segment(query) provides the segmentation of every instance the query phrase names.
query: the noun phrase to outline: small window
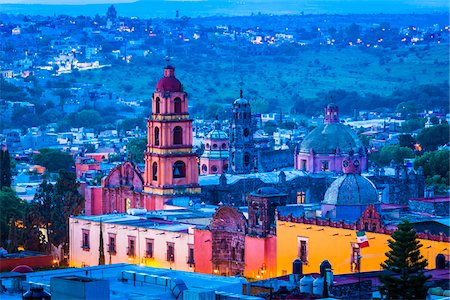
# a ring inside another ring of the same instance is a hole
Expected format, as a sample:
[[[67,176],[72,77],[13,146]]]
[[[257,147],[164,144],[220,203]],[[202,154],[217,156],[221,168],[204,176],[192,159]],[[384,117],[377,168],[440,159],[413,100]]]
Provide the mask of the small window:
[[[189,244],[188,247],[188,257],[187,264],[191,265],[190,266],[194,265],[194,246],[193,244]]]
[[[206,165],[207,164],[203,164],[202,166],[202,170],[203,172],[207,172],[208,168]]]
[[[306,169],[306,165],[307,163],[306,159],[302,159],[301,162],[301,170],[304,171],[308,171]]]
[[[82,246],[83,250],[84,250],[88,251],[90,248],[90,231],[85,229],[82,229],[82,237],[83,235]]]
[[[247,137],[248,137],[250,133],[248,128],[245,128],[244,131],[244,136]]]
[[[145,257],[148,258],[153,258],[153,254],[154,240],[152,239],[146,239],[146,248]]]
[[[154,132],[154,144],[155,146],[159,146],[160,144],[160,131],[159,127],[155,127]]]
[[[213,144],[213,149],[217,149],[218,147],[218,145],[217,144]]]
[[[115,255],[116,253],[116,235],[114,234],[109,234],[108,252],[111,255]]]
[[[303,263],[306,264],[308,263],[308,238],[306,237],[298,237],[298,256]]]
[[[297,204],[303,204],[305,203],[306,193],[303,191],[298,191],[297,194]]]
[[[244,164],[245,166],[249,166],[250,164],[250,154],[246,152],[244,155]]]
[[[184,162],[182,161],[176,161],[173,166],[173,178],[185,178],[186,176],[186,167]]]
[[[174,101],[174,113],[181,113],[182,109],[181,103],[181,99],[179,98],[175,98]]]
[[[223,148],[221,149],[226,149],[227,148],[227,144],[226,143],[222,143],[221,147]]]
[[[152,178],[155,182],[156,181],[158,177],[157,173],[158,175],[158,166],[157,162],[154,162],[152,165]]]
[[[329,161],[327,160],[323,161],[321,163],[321,170],[324,172],[328,172],[329,170]]]
[[[210,148],[210,145],[211,144],[207,143],[205,148],[208,149]]]
[[[213,166],[212,165],[211,170],[213,173],[217,173],[218,169],[217,166]]]
[[[160,98],[158,97],[156,98],[155,109],[155,113],[160,113]]]
[[[175,255],[174,248],[174,243],[170,242],[167,242],[167,261],[172,262],[176,261],[175,260],[174,253]]]
[[[183,132],[181,127],[180,126],[176,126],[173,130],[173,144],[175,145],[179,145],[183,144]]]
[[[128,237],[128,241],[127,256],[131,257],[135,257],[136,255],[136,244],[135,237]]]

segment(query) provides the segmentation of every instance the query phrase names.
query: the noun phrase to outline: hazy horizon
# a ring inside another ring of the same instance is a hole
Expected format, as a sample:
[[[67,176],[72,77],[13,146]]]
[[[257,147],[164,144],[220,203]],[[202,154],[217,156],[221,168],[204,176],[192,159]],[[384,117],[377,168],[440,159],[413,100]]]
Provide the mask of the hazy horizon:
[[[449,11],[450,3],[446,0],[430,0],[426,1],[416,0],[320,0],[276,0],[152,0],[0,0],[0,11],[4,13],[38,15],[52,15],[56,14],[85,15],[105,14],[108,5],[114,4],[120,16],[150,18],[158,17],[167,18],[174,17],[175,11],[179,11],[181,16],[197,17],[218,16],[242,16],[260,13],[281,15],[282,14],[373,14],[382,13],[386,14],[435,13],[444,13]]]

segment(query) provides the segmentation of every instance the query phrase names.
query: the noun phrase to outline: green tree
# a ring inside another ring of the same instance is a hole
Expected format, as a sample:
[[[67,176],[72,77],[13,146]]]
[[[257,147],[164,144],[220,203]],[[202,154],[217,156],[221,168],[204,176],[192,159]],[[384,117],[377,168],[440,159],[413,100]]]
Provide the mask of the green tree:
[[[110,5],[112,6],[109,6],[106,14],[107,18],[111,20],[115,20],[117,17],[117,12],[114,6],[115,5]]]
[[[409,148],[413,150],[415,150],[415,146],[416,140],[410,135],[412,134],[404,134],[399,136],[399,146],[401,147],[405,147]]]
[[[132,154],[131,155],[131,160],[135,162],[142,163],[144,160],[144,153],[146,149],[147,142],[145,138],[137,138],[129,141],[127,147],[128,155]]]
[[[378,164],[378,165],[383,166],[389,165],[392,160],[396,163],[403,163],[405,158],[413,158],[414,156],[412,149],[406,147],[402,147],[398,145],[390,145],[382,148],[379,152],[375,152],[370,155],[370,159]]]
[[[380,276],[380,282],[384,285],[380,287],[380,293],[390,299],[425,299],[427,292],[425,284],[429,277],[424,275],[424,270],[428,263],[421,254],[420,249],[423,245],[418,241],[416,233],[413,228],[412,224],[406,220],[399,224],[397,229],[392,235],[392,239],[388,240],[388,245],[391,250],[386,253],[387,259],[380,265],[383,269],[394,273],[394,275],[384,275]]]
[[[43,166],[50,172],[57,172],[61,169],[69,169],[73,168],[74,164],[74,159],[69,153],[63,152],[58,149],[43,148],[39,150],[39,153],[34,155],[33,158],[34,163]]]
[[[11,220],[22,220],[24,216],[24,213],[26,205],[24,201],[17,197],[15,191],[8,187],[3,187],[0,191],[0,243],[3,245],[7,244],[6,241],[8,240],[9,232],[10,227],[9,224]]]
[[[424,168],[423,169],[423,173],[426,177],[426,185],[434,187],[436,193],[440,194],[444,194],[448,189],[450,177],[450,150],[437,150],[439,151],[426,152],[421,156],[416,158],[414,162],[414,167],[416,170],[420,167]]]
[[[442,124],[438,125],[432,126],[428,128],[424,128],[417,136],[417,141],[422,147],[425,151],[430,151],[437,150],[438,146],[444,145],[449,142],[449,124]]]
[[[30,226],[35,226],[38,228],[42,228],[46,230],[47,242],[48,247],[52,244],[53,236],[51,229],[52,221],[51,219],[54,208],[54,201],[55,195],[54,186],[50,183],[45,180],[43,180],[38,189],[31,204],[30,215],[33,221]],[[47,251],[50,252],[50,248],[47,248]]]
[[[9,153],[8,149],[3,149],[1,150],[0,151],[0,190],[4,187],[10,187],[11,185],[11,162]]]

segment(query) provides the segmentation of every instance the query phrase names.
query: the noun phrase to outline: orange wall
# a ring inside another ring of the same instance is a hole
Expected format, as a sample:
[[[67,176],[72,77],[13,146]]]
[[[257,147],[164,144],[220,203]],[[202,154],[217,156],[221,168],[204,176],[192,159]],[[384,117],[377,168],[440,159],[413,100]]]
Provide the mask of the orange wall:
[[[319,265],[323,260],[328,259],[332,265],[335,274],[350,273],[351,246],[349,242],[356,242],[356,231],[348,229],[289,222],[277,221],[277,274],[281,276],[284,270],[288,273],[292,273],[292,263],[298,256],[298,237],[308,237],[308,264],[303,265],[303,273],[319,272]],[[386,258],[385,254],[389,249],[387,242],[391,235],[366,232],[370,247],[361,248],[361,271],[375,271],[381,269],[380,265]],[[428,268],[435,268],[435,258],[437,254],[441,253],[445,255],[450,255],[450,243],[419,239],[423,246],[421,250],[422,255],[428,260]]]
[[[210,230],[204,230],[194,229],[194,254],[195,268],[195,272],[205,273],[208,274],[212,274],[213,270],[212,263],[212,235]]]

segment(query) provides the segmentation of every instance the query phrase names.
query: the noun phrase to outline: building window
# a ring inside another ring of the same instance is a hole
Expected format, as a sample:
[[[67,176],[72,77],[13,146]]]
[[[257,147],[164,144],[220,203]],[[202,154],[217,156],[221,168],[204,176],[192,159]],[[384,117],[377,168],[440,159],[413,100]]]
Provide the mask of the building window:
[[[244,136],[247,137],[248,137],[250,133],[248,128],[245,128],[244,131]]]
[[[145,257],[148,258],[153,258],[153,254],[154,240],[152,239],[146,239],[146,248]]]
[[[210,148],[210,144],[208,142],[206,145],[206,149],[209,149]]]
[[[306,162],[308,162],[304,159],[302,159],[301,162],[301,169],[302,171],[306,171]]]
[[[207,164],[203,164],[202,166],[202,170],[203,172],[207,172],[207,168],[208,169],[206,165]]]
[[[158,166],[157,162],[153,162],[152,167],[152,178],[155,182],[156,181],[158,176],[157,174],[158,170]]]
[[[173,130],[173,144],[175,145],[179,145],[183,144],[183,135],[182,128],[180,126],[176,126]]]
[[[360,271],[361,263],[360,248],[358,244],[358,243],[351,242],[351,272],[358,272]]]
[[[302,191],[298,191],[297,194],[297,204],[303,204],[305,203],[306,193],[307,192]]]
[[[155,146],[159,146],[160,144],[160,131],[159,127],[155,127],[154,132],[154,144]]]
[[[213,173],[217,173],[218,169],[216,166],[212,166],[211,169],[211,170]]]
[[[223,172],[226,172],[228,169],[228,164],[224,164],[223,167]]]
[[[329,170],[329,163],[326,159],[325,161],[322,161],[321,164],[321,170],[324,172],[328,172]]]
[[[226,143],[222,143],[221,147],[223,148],[221,149],[226,149],[227,147]]]
[[[108,252],[111,255],[115,255],[116,253],[116,235],[114,234],[109,234]]]
[[[156,113],[160,113],[160,98],[158,97],[156,98],[155,111]]]
[[[185,178],[186,174],[186,167],[184,162],[182,161],[176,161],[173,166],[173,178]]]
[[[88,251],[89,251],[90,247],[90,231],[85,229],[82,229],[82,246],[83,250]]]
[[[188,257],[187,264],[191,265],[190,266],[194,265],[194,245],[192,244],[188,244]]]
[[[128,245],[127,252],[127,256],[131,257],[135,257],[136,255],[136,242],[135,237],[128,236]]]
[[[181,99],[179,98],[175,98],[174,101],[174,113],[181,113],[182,108],[181,107]]]
[[[246,152],[244,155],[244,164],[245,166],[249,166],[250,162],[250,154]]]
[[[170,242],[167,242],[167,261],[170,262],[174,262],[175,260],[174,253],[175,255],[174,248],[174,243]]]
[[[298,256],[303,263],[306,264],[308,263],[308,238],[306,237],[298,237]]]
[[[213,145],[213,149],[217,149],[218,147],[218,145],[214,143]]]

